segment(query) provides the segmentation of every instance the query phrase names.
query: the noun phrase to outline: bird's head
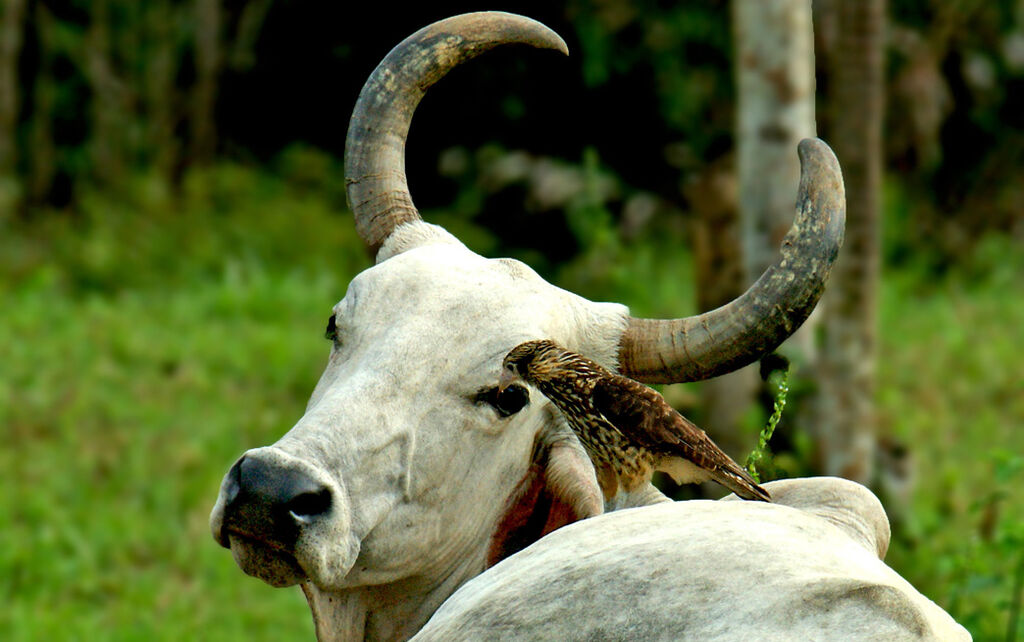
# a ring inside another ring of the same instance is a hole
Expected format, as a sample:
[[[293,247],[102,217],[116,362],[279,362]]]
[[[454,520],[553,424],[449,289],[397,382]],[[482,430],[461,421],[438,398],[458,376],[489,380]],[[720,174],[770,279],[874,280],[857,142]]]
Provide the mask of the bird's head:
[[[513,348],[503,359],[502,370],[498,386],[499,394],[512,383],[517,380],[532,382],[530,366],[534,363],[537,358],[554,350],[561,350],[557,344],[549,340],[535,340],[522,343]]]

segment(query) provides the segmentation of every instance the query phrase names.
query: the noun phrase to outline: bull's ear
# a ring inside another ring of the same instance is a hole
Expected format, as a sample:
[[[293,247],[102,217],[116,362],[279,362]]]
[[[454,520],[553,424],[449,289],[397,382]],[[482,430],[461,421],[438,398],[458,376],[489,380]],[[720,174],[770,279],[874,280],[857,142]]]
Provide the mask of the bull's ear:
[[[604,508],[603,497],[593,465],[575,436],[560,417],[553,416],[538,435],[530,468],[512,496],[492,538],[488,556],[488,567],[493,565],[560,527],[576,521],[601,514]]]
[[[568,523],[601,514],[604,509],[603,493],[591,461],[573,434],[572,440],[558,441],[551,445],[547,454],[547,461],[544,467],[545,488],[560,503],[565,505],[574,516]],[[560,524],[551,530],[565,524]]]

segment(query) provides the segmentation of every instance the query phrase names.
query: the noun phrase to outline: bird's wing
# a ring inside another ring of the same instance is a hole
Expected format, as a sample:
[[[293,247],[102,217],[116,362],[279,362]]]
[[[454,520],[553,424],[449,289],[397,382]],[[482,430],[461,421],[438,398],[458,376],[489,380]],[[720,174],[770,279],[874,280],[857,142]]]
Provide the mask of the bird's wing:
[[[625,377],[614,375],[602,377],[595,386],[592,397],[595,408],[630,441],[655,453],[682,457],[711,473],[711,477],[744,498],[771,501],[770,496],[750,475],[723,451],[698,427],[672,408],[656,391]]]
[[[630,379],[619,376],[604,377],[596,384],[593,394],[594,405],[627,439],[654,452],[679,455],[708,470],[727,469],[737,466],[701,429],[673,409],[656,391]]]

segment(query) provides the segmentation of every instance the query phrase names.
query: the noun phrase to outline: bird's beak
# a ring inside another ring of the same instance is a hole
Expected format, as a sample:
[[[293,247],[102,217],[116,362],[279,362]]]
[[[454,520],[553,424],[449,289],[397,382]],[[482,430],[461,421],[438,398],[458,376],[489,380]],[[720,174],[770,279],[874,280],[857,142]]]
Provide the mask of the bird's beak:
[[[503,368],[498,385],[498,394],[503,393],[506,388],[519,378],[515,373]]]

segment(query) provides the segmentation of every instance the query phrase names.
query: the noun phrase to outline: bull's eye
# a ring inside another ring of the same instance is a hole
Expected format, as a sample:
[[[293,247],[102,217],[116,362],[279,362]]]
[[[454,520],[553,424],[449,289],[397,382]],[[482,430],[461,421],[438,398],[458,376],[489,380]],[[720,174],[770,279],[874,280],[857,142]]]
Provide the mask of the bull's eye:
[[[503,392],[499,393],[497,387],[487,388],[478,393],[477,401],[486,402],[494,408],[501,417],[507,417],[517,413],[529,403],[529,391],[522,385],[514,384],[507,387]]]
[[[337,341],[337,329],[335,320],[335,316],[332,314],[329,319],[327,325],[325,332],[325,338],[331,341]]]

